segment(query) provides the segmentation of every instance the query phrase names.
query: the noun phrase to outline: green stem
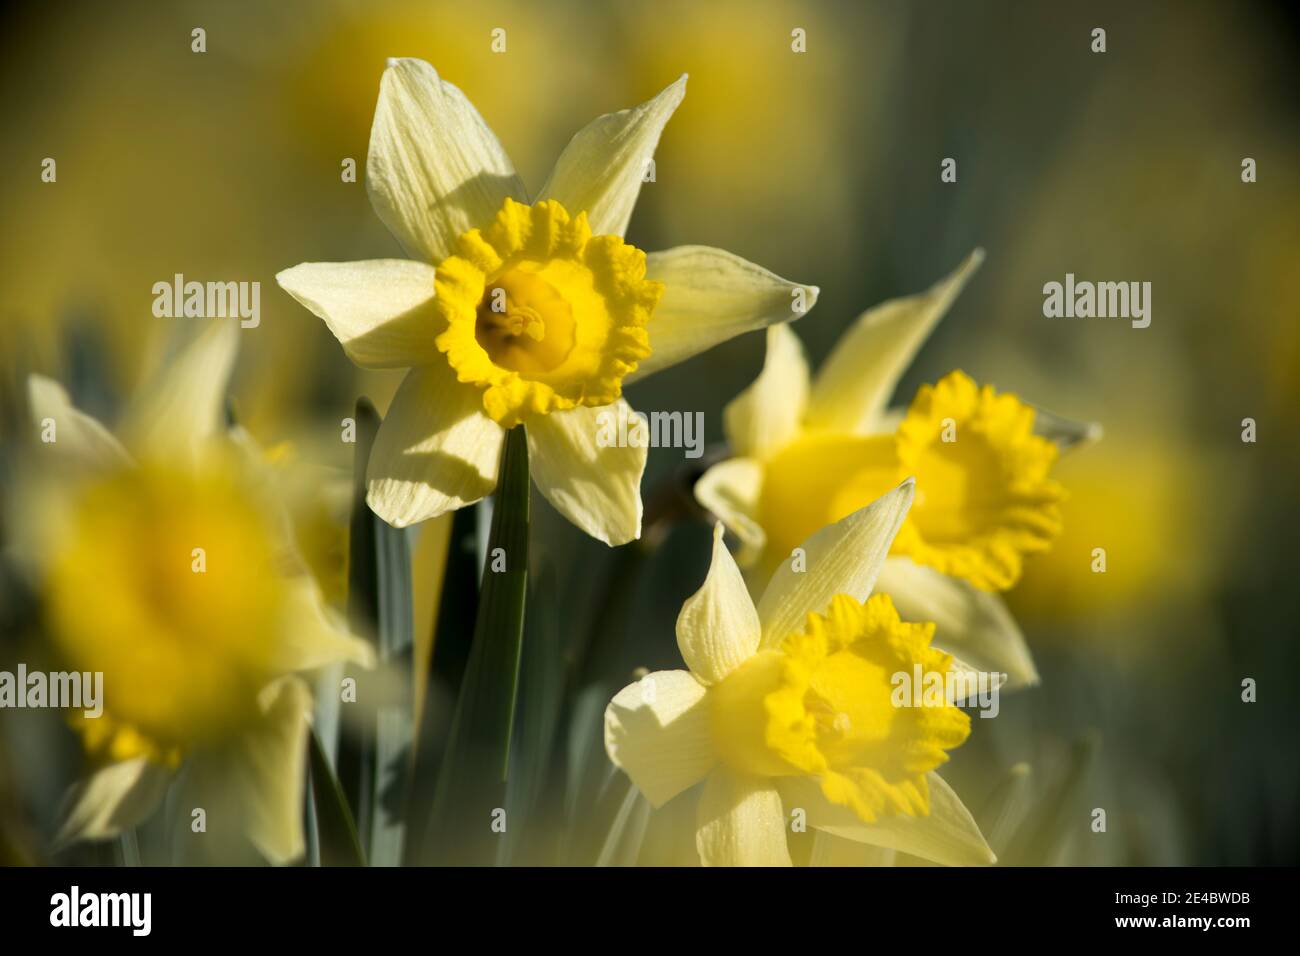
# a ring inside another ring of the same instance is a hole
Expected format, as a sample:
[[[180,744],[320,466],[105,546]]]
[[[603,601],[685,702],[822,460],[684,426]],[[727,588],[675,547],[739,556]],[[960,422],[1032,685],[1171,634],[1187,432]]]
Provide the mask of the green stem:
[[[530,481],[527,446],[523,429],[516,427],[506,434],[471,651],[457,703],[436,790],[430,830],[432,856],[440,862],[459,864],[482,862],[504,848],[506,790],[522,648],[528,563]]]
[[[365,866],[365,860],[353,819],[343,792],[314,731],[309,734],[310,746],[310,773],[319,839],[321,864],[325,866]]]

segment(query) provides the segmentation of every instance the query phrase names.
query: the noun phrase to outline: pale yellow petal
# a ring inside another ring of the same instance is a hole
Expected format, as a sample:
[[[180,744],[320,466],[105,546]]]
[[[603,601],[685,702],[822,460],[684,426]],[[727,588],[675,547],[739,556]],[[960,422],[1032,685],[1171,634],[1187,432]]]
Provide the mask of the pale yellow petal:
[[[782,778],[780,788],[787,808],[799,807],[805,811],[808,825],[833,836],[913,855],[937,863],[954,866],[988,865],[996,862],[996,857],[983,836],[969,811],[948,784],[935,772],[926,776],[931,811],[925,816],[900,815],[881,817],[873,824],[862,823],[850,809],[832,803],[825,798],[817,781],[809,777]]]
[[[292,677],[268,686],[261,696],[262,717],[227,747],[194,753],[187,768],[186,793],[206,811],[208,841],[234,835],[235,827],[273,864],[286,864],[304,855],[303,813],[307,742],[312,698],[304,682]]]
[[[449,365],[440,362],[410,370],[394,398],[371,451],[367,473],[369,507],[389,524],[404,527],[465,506],[491,493],[496,486],[504,430],[484,414],[480,394],[475,387],[458,382]]]
[[[572,214],[586,211],[594,235],[624,235],[664,126],[684,97],[687,77],[683,76],[652,99],[634,108],[600,116],[577,133],[565,148],[537,199],[557,199]]]
[[[532,477],[540,492],[561,514],[589,535],[613,547],[640,537],[642,513],[640,483],[647,459],[646,447],[617,446],[617,421],[632,421],[632,412],[623,399],[600,408],[579,407],[532,418],[525,424]]]
[[[367,189],[376,213],[412,258],[436,264],[451,254],[456,237],[469,229],[489,225],[507,197],[524,200],[523,184],[494,133],[462,91],[441,79],[431,65],[416,58],[391,59],[382,79],[371,132],[366,174]]]
[[[313,670],[336,662],[348,662],[371,668],[375,663],[375,653],[370,643],[351,633],[339,615],[328,607],[314,581],[308,576],[300,575],[285,582],[289,597],[284,610],[282,632],[284,639],[276,649],[272,665],[277,671],[286,672]]]
[[[871,504],[816,532],[801,545],[803,555],[802,570],[791,560],[784,561],[777,568],[758,603],[758,613],[763,626],[762,648],[775,647],[788,635],[802,629],[808,612],[826,613],[835,594],[845,594],[861,602],[870,595],[891,544],[912,502],[915,483],[910,478]]]
[[[98,770],[72,787],[64,801],[59,827],[54,843],[56,849],[80,840],[94,840],[110,838],[143,822],[152,814],[161,801],[172,778],[171,771],[140,756],[131,760],[110,764]]]
[[[442,358],[433,342],[439,330],[431,307],[434,294],[434,268],[426,263],[409,260],[388,259],[340,263],[304,263],[276,274],[277,282],[301,304],[324,321],[354,363],[365,368],[399,368],[426,364]]]
[[[694,487],[694,494],[698,503],[724,524],[739,540],[740,548],[736,556],[738,563],[746,567],[758,560],[765,546],[766,535],[757,519],[764,470],[761,463],[752,458],[731,458],[712,466],[699,478]]]
[[[820,829],[814,832],[812,856],[809,865],[816,867],[886,867],[895,865],[896,851],[831,835]]]
[[[1039,677],[1024,636],[1000,595],[978,589],[961,579],[951,577],[905,558],[891,557],[885,563],[875,585],[875,592],[889,594],[903,620],[935,622],[934,646],[962,658],[970,665],[984,671],[1006,673],[1008,678],[1006,690],[1037,684]]]
[[[55,462],[60,469],[91,471],[129,465],[131,460],[124,448],[101,422],[74,407],[65,389],[53,379],[33,374],[28,377],[28,400],[31,419],[36,435],[34,444],[39,448],[43,459]]]
[[[606,751],[611,761],[625,772],[653,806],[658,807],[704,778],[716,763],[711,734],[705,687],[687,671],[658,671],[650,674],[620,691],[611,701],[605,712],[604,735]]]
[[[163,366],[149,384],[135,396],[124,418],[120,433],[128,449],[137,456],[192,461],[204,444],[224,431],[227,390],[237,351],[238,323],[213,319],[199,335]]]
[[[745,332],[800,318],[817,300],[818,288],[792,283],[759,266],[723,250],[702,246],[684,246],[647,255],[647,277],[664,283],[665,291],[647,326],[652,353],[626,381],[634,381],[678,363]]]
[[[919,295],[888,301],[863,313],[840,339],[814,380],[807,418],[809,426],[839,431],[864,432],[880,430],[878,419],[888,403],[897,384],[937,322],[941,319],[984,257],[978,248],[949,276]]]
[[[764,778],[742,776],[720,766],[709,775],[700,799],[696,843],[702,864],[706,866],[790,866],[785,814],[780,794],[772,781]]]
[[[737,455],[762,458],[782,447],[799,434],[809,392],[809,372],[802,344],[788,324],[778,324],[766,329],[766,354],[762,372],[750,386],[726,406],[724,422],[728,443]]]
[[[715,526],[711,564],[704,585],[683,604],[676,623],[678,646],[689,669],[703,683],[713,685],[757,652],[761,629],[757,614],[740,571],[723,539],[724,527],[719,522]]]

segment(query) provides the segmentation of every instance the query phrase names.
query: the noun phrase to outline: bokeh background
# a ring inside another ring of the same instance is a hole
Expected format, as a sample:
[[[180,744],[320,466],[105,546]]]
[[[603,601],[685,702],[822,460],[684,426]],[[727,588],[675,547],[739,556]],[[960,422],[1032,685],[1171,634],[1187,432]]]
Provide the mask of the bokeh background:
[[[1296,16],[1287,3],[875,2],[412,2],[408,0],[9,4],[0,23],[0,208],[0,365],[6,429],[15,428],[17,383],[32,369],[61,378],[85,408],[111,421],[123,395],[167,353],[178,323],[152,317],[152,283],[172,277],[261,281],[261,327],[243,331],[233,395],[240,419],[267,446],[290,440],[306,459],[348,470],[350,449],[336,433],[362,393],[385,409],[401,375],[355,370],[323,325],[276,287],[274,273],[297,262],[401,255],[369,206],[363,182],[340,182],[342,159],[364,161],[373,106],[386,56],[424,57],[474,101],[535,189],[572,133],[597,114],[638,104],[686,71],[688,96],[667,129],[628,236],[646,250],[693,242],[721,246],[822,291],[818,305],[797,327],[815,363],[866,306],[928,287],[979,245],[988,259],[900,385],[899,401],[954,367],[1063,414],[1103,424],[1105,440],[1063,459],[1058,473],[1071,492],[1065,535],[1010,597],[1044,676],[1042,686],[1003,699],[1000,717],[977,724],[948,771],[1006,863],[1294,863],[1297,859],[1300,600],[1292,578],[1300,521],[1294,420],[1300,379],[1300,160]],[[665,535],[656,553],[613,555],[538,506],[534,589],[561,658],[583,686],[619,688],[636,667],[677,666],[672,621],[706,570],[708,528],[679,505],[693,465],[665,448],[653,452],[643,492]],[[58,795],[78,768],[62,731],[0,715],[0,830],[12,852],[40,859]],[[628,391],[638,410],[703,410],[710,442],[721,441],[721,409],[760,369],[762,336],[740,338]],[[1067,274],[1153,283],[1153,323],[1044,319],[1041,287]],[[634,860],[689,862],[691,808],[684,799],[646,819]],[[6,587],[0,667],[27,653],[23,596]],[[537,820],[543,833],[579,799],[567,794]],[[1092,807],[1108,810],[1106,835],[1087,830]],[[1107,548],[1108,573],[1090,573],[1091,548]],[[958,160],[958,183],[939,181],[944,157]],[[1092,28],[1107,29],[1107,53],[1090,52]],[[58,183],[40,182],[43,158],[57,159]],[[190,30],[206,29],[207,53],[190,52]],[[1241,182],[1242,158],[1257,160],[1258,183]],[[1258,702],[1240,701],[1245,677],[1259,681]],[[1258,421],[1258,442],[1241,442],[1244,417]],[[5,472],[22,467],[6,430]],[[491,52],[492,29],[506,29],[507,52]],[[806,30],[807,53],[791,52],[792,29]],[[458,523],[453,554],[473,528]]]

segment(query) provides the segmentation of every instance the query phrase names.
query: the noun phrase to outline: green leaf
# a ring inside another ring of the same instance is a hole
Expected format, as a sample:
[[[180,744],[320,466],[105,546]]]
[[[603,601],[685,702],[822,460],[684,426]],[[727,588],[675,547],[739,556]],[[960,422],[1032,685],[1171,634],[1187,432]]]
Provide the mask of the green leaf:
[[[424,704],[413,762],[405,817],[408,828],[405,865],[419,865],[429,862],[424,855],[438,772],[445,754],[449,726],[464,677],[472,646],[479,599],[478,589],[480,572],[477,561],[475,544],[481,508],[468,506],[453,513],[442,592],[434,628],[432,654],[426,681]]]
[[[314,731],[309,734],[310,748],[310,772],[320,851],[321,864],[327,866],[365,866],[365,860],[352,816],[339,783],[331,769],[327,758]]]
[[[558,728],[564,696],[565,659],[561,631],[559,587],[553,562],[548,564],[534,553],[530,575],[528,604],[521,664],[507,801],[510,824],[506,837],[506,858],[513,864],[524,854],[546,857],[553,849],[537,845],[558,836],[555,827],[530,827],[531,821],[550,812],[556,816],[563,810],[559,802],[547,806],[547,779],[552,770]]]
[[[406,830],[403,812],[410,780],[410,750],[414,734],[413,688],[409,679],[413,650],[412,599],[409,539],[404,529],[393,528],[373,513],[366,503],[366,476],[369,454],[380,424],[378,413],[364,397],[356,405],[356,445],[349,544],[348,617],[353,631],[374,640],[380,669],[375,673],[351,672],[358,685],[357,703],[348,705],[350,719],[342,723],[353,732],[340,741],[338,772],[351,807],[355,808],[361,838],[374,866],[395,866],[401,864]]]
[[[439,862],[457,864],[479,863],[496,858],[506,844],[502,834],[491,827],[506,809],[506,792],[522,645],[528,565],[530,486],[527,446],[523,429],[517,427],[506,433],[472,646],[438,780],[429,834],[431,855]]]

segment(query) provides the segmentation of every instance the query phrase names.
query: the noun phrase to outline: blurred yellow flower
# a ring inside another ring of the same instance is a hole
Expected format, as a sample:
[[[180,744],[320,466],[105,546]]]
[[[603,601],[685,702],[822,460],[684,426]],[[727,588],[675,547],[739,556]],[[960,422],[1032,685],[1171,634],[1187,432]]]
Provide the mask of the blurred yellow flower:
[[[413,524],[475,502],[494,490],[505,427],[525,425],[534,480],[545,497],[577,527],[610,545],[639,537],[645,448],[601,444],[601,415],[630,416],[621,394],[623,382],[661,370],[745,331],[795,319],[815,301],[816,289],[795,285],[728,253],[707,247],[682,247],[648,256],[621,241],[662,130],[685,94],[685,76],[638,108],[600,117],[572,138],[532,206],[521,203],[524,187],[495,136],[463,93],[419,59],[397,59],[385,71],[372,130],[366,182],[375,210],[413,259],[301,264],[276,276],[282,287],[327,323],[354,363],[370,368],[410,368],[375,441],[368,468],[368,504],[396,527]]]
[[[373,651],[332,618],[292,541],[286,513],[274,495],[275,483],[260,452],[224,428],[222,402],[235,351],[235,326],[220,322],[202,334],[137,395],[121,426],[122,444],[99,423],[73,407],[61,386],[37,375],[28,384],[32,418],[44,437],[42,471],[26,494],[18,520],[20,551],[47,594],[46,626],[62,660],[77,670],[104,674],[104,716],[74,718],[89,752],[102,766],[74,790],[59,839],[102,838],[135,825],[155,810],[173,770],[183,765],[207,807],[233,808],[253,844],[273,862],[287,862],[302,853],[302,788],[310,694],[295,674],[344,659],[368,665]]]
[[[911,480],[805,541],[806,568],[781,567],[755,606],[717,525],[709,574],[702,588],[685,603],[677,620],[677,643],[689,670],[654,672],[616,694],[605,713],[605,743],[610,757],[656,808],[699,781],[705,781],[697,815],[696,846],[705,865],[790,865],[786,824],[813,826],[819,841],[845,840],[912,853],[943,863],[990,863],[994,857],[961,801],[934,771],[969,734],[969,718],[949,700],[905,706],[894,699],[897,673],[930,678],[971,669],[929,646],[934,625],[903,623],[887,595],[870,595],[892,542],[914,497]]]

